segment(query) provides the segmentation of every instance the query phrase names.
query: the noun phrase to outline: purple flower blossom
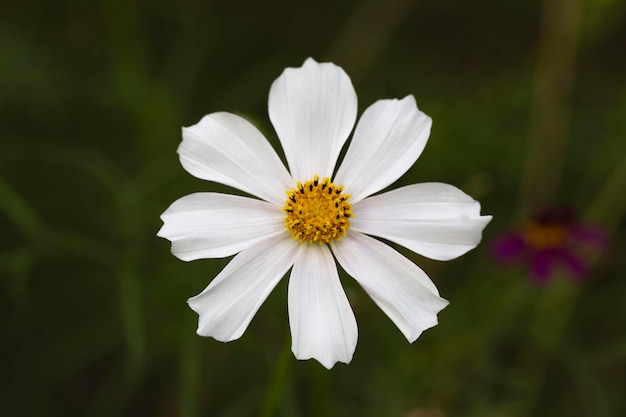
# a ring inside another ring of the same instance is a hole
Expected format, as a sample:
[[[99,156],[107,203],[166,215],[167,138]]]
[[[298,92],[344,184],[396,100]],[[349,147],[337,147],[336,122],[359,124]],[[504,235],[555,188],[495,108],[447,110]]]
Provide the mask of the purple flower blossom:
[[[569,211],[553,211],[542,213],[517,230],[506,233],[494,239],[491,249],[493,257],[498,261],[505,264],[509,264],[520,261],[527,266],[530,277],[538,283],[546,283],[559,268],[564,267],[574,279],[582,279],[589,271],[589,255],[600,252],[606,244],[606,233],[598,227],[583,223]]]

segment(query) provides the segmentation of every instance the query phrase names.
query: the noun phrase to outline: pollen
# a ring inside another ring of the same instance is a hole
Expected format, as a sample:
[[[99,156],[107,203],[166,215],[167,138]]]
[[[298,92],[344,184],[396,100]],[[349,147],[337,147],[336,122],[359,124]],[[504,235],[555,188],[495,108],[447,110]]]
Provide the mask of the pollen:
[[[327,177],[320,181],[316,174],[313,179],[304,183],[298,182],[295,188],[286,191],[288,197],[282,209],[286,214],[285,221],[286,228],[291,233],[293,238],[301,242],[318,243],[329,243],[347,235],[347,230],[350,226],[349,218],[354,216],[351,211],[352,206],[347,200],[352,196],[342,193],[344,186],[336,186]]]

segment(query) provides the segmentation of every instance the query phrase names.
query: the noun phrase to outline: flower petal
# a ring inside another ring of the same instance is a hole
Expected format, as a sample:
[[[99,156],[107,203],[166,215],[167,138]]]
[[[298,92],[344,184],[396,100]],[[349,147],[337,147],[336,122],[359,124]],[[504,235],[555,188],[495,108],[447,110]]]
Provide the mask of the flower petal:
[[[178,149],[182,165],[190,173],[199,178],[231,186],[271,202],[282,205],[286,199],[285,190],[293,188],[294,182],[274,150],[261,133],[254,126],[244,119],[236,115],[224,112],[208,114],[198,124],[183,129],[183,140]]]
[[[284,225],[284,213],[275,205],[263,201],[245,197],[216,193],[196,193],[181,198],[173,203],[161,216],[164,224],[156,235],[172,241],[172,253],[180,259],[187,261],[205,258],[216,258],[229,256],[239,252],[262,240],[286,232]]]
[[[329,369],[337,362],[350,363],[357,344],[357,326],[355,318],[339,279],[336,265],[327,245],[309,245],[301,251],[290,276],[288,294],[289,319],[292,336],[292,350],[297,359],[303,360],[313,358]]]
[[[334,181],[338,185],[344,185],[346,192],[352,196],[351,200],[353,204],[393,183],[413,165],[425,147],[431,129],[431,119],[417,108],[414,97],[408,96],[401,100],[380,100],[367,108],[358,123],[352,140]]]
[[[578,242],[583,243],[598,249],[602,249],[607,245],[608,237],[606,232],[597,226],[581,224],[575,224],[570,227],[569,232],[572,238]]]
[[[585,264],[581,258],[580,258],[574,253],[566,248],[564,248],[559,252],[560,257],[563,262],[569,269],[574,279],[580,280],[586,276],[589,272],[589,266]]]
[[[518,233],[511,232],[495,238],[491,245],[491,252],[494,259],[503,263],[510,263],[520,258],[527,250],[527,246],[522,235]]]
[[[554,268],[559,259],[557,251],[550,249],[542,249],[530,254],[530,275],[533,280],[538,283],[546,283],[550,278]]]
[[[349,77],[341,68],[331,63],[318,63],[309,57],[300,68],[287,68],[272,85],[269,96],[269,116],[283,147],[293,177],[297,180],[305,181],[317,174],[322,178],[331,177],[340,151],[354,126],[357,110],[357,97]]]
[[[188,300],[189,306],[199,314],[199,323],[197,333],[202,336],[211,336],[217,340],[225,342],[237,339],[241,336],[258,310],[269,294],[295,261],[300,244],[288,235],[270,238],[239,253],[208,286],[204,291]]]
[[[351,221],[351,229],[390,240],[426,257],[439,260],[447,260],[455,258],[474,248],[481,240],[483,229],[491,219],[491,216],[480,216],[480,204],[454,186],[441,183],[422,183],[403,187],[375,196],[370,197],[353,205],[354,217]]]
[[[436,287],[423,271],[409,260],[387,245],[373,238],[351,230],[348,236],[336,242],[332,246],[335,257],[348,274],[355,278],[375,302],[391,319],[410,342],[415,341],[423,331],[437,325],[437,313],[448,305],[448,301],[440,297]]]

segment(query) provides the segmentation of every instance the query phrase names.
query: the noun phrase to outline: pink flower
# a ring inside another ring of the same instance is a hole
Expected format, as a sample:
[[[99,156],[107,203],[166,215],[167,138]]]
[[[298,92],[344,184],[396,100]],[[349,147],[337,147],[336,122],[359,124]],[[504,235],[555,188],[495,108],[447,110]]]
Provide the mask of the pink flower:
[[[530,278],[540,283],[546,283],[558,269],[564,266],[573,278],[581,279],[589,272],[589,255],[600,252],[606,244],[606,233],[598,227],[583,223],[569,211],[548,211],[536,216],[529,222],[519,229],[499,236],[492,242],[492,254],[495,259],[505,264],[510,264],[519,260],[528,266]]]

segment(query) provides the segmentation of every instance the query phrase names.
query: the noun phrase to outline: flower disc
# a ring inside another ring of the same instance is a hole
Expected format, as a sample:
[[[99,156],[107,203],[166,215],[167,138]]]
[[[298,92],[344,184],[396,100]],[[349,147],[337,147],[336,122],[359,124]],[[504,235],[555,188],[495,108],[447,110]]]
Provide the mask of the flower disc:
[[[351,195],[342,194],[343,186],[336,187],[327,177],[320,181],[316,174],[313,179],[304,183],[298,182],[297,187],[287,191],[288,198],[283,209],[287,214],[285,221],[287,229],[292,233],[292,237],[302,242],[307,241],[321,243],[330,243],[334,240],[346,235],[346,231],[350,227],[349,219],[352,215],[351,204],[347,201]]]

